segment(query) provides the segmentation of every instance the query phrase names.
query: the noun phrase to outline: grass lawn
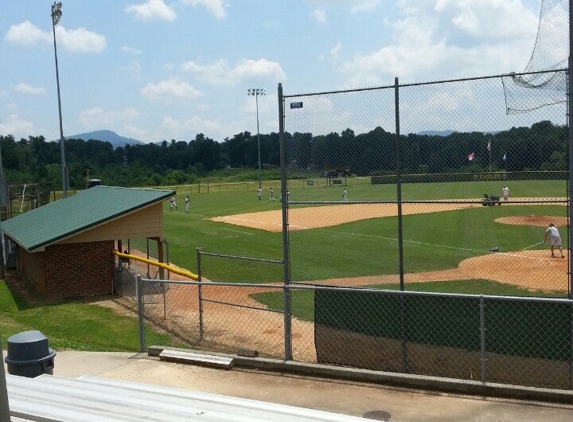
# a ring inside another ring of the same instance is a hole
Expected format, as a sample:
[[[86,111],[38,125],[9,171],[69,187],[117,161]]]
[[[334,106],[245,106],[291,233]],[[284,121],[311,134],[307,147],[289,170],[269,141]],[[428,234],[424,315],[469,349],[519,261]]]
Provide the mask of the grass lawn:
[[[13,294],[6,283],[2,281],[0,285],[0,310],[1,314],[0,333],[5,350],[8,337],[21,332],[31,330],[39,330],[48,338],[50,347],[58,350],[67,349],[94,351],[139,351],[139,346],[137,318],[117,315],[111,309],[96,305],[82,302],[67,302],[55,304],[32,304]],[[154,339],[163,340],[162,344],[169,344],[169,337],[158,333],[153,333]]]
[[[524,215],[566,216],[566,208],[560,205],[518,206],[478,207],[466,210],[441,212],[403,216],[405,271],[410,272],[439,270],[453,268],[463,259],[488,253],[496,245],[502,251],[518,250],[543,240],[543,227],[513,226],[494,222],[495,218]],[[258,201],[254,190],[190,195],[191,207],[189,215],[182,209],[170,212],[168,205],[164,206],[164,237],[168,240],[170,261],[193,272],[197,271],[197,247],[206,252],[279,260],[283,259],[283,234],[206,220],[211,217],[258,211],[280,210],[281,202]],[[289,232],[291,274],[292,280],[307,281],[338,277],[385,274],[396,274],[398,270],[398,220],[395,216],[357,221],[336,226]],[[212,260],[203,262],[203,276],[218,280],[261,282],[276,281],[276,275],[266,266],[239,269],[245,275],[237,277],[236,269],[237,261]],[[433,199],[464,196],[478,198],[486,188],[487,182],[405,185],[417,198]],[[564,197],[563,183],[559,181],[521,181],[523,194],[535,193],[558,197]],[[380,189],[390,192],[387,185],[362,185],[363,193],[374,200]],[[315,188],[291,189],[293,199]],[[132,240],[131,247],[145,250],[145,242]],[[187,193],[182,186],[178,191],[179,203]],[[331,192],[330,188],[323,187],[313,190]]]

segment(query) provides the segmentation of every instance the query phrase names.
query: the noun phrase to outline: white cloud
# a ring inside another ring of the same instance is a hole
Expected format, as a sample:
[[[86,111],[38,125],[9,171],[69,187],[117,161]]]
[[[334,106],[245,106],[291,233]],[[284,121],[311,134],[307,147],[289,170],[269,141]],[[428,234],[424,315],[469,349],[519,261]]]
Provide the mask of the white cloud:
[[[322,24],[325,24],[327,21],[327,16],[325,11],[321,9],[316,9],[311,12],[311,17],[315,19],[318,22]]]
[[[278,62],[270,61],[266,59],[253,60],[251,59],[243,59],[233,70],[232,74],[241,79],[245,78],[260,77],[269,77],[275,80],[283,80],[287,78],[286,74],[283,70]]]
[[[56,28],[58,40],[57,38],[58,45],[69,51],[74,52],[88,53],[91,52],[100,52],[106,49],[106,38],[103,36],[84,28],[80,28],[67,31],[64,27],[58,26]]]
[[[99,107],[93,107],[93,108],[82,110],[79,117],[79,123],[85,128],[89,130],[95,130],[104,128],[115,131],[123,135],[144,141],[147,140],[148,134],[139,121],[142,117],[140,112],[134,108],[114,109],[106,109]]]
[[[270,78],[274,81],[281,81],[287,79],[286,73],[283,70],[278,62],[270,61],[266,59],[252,60],[254,59],[242,59],[236,66],[231,68],[225,60],[219,60],[206,65],[202,65],[192,61],[186,62],[182,64],[182,69],[196,75],[202,80],[215,85],[233,85],[252,78]]]
[[[26,138],[31,135],[35,135],[35,130],[34,125],[32,122],[21,119],[18,114],[10,114],[0,122],[0,135],[7,135],[12,134],[17,139],[22,138]]]
[[[204,119],[198,116],[193,116],[184,120],[180,120],[171,116],[164,116],[161,123],[161,128],[171,134],[166,138],[181,140],[192,140],[198,133],[202,133],[206,136],[215,139],[221,139],[228,135],[229,127],[229,122],[223,124],[217,119]]]
[[[127,73],[131,78],[136,79],[136,80],[141,78],[141,65],[138,61],[134,60],[131,60],[129,64],[122,66],[121,65],[121,69]]]
[[[128,123],[129,124],[124,124],[121,131],[126,136],[143,141],[148,135],[148,133],[143,129],[139,126],[130,124]]]
[[[89,129],[101,129],[102,127],[111,128],[120,124],[125,124],[139,118],[140,114],[136,109],[130,108],[126,108],[122,110],[116,110],[104,109],[100,107],[95,107],[88,109],[80,111],[79,121],[83,126]]]
[[[389,83],[392,77],[397,76],[407,79],[416,75],[425,75],[424,80],[447,77],[451,78],[482,74],[482,68],[489,73],[493,71],[505,72],[524,68],[531,54],[532,44],[526,45],[523,40],[534,39],[537,26],[537,17],[522,6],[521,2],[508,2],[504,0],[483,0],[479,2],[468,0],[418,0],[414,2],[407,0],[400,0],[397,4],[403,12],[403,18],[391,24],[394,35],[390,43],[374,51],[357,53],[352,60],[344,63],[339,69],[348,76],[347,85],[352,86],[368,86]]]
[[[121,50],[127,53],[134,55],[141,55],[142,53],[142,51],[135,48],[124,45],[124,46],[121,47]]]
[[[29,95],[42,95],[46,92],[44,87],[34,87],[28,84],[24,83],[20,83],[14,86],[14,90],[15,90],[21,93]]]
[[[180,123],[177,119],[170,116],[164,116],[161,123],[161,127],[170,130],[175,130],[179,128],[180,127]]]
[[[21,45],[33,45],[37,43],[46,43],[52,40],[51,34],[43,31],[28,21],[15,25],[10,26],[4,38],[7,41]]]
[[[174,21],[177,17],[175,12],[161,0],[148,0],[147,2],[142,4],[130,5],[125,8],[126,12],[134,14],[136,18],[145,21],[161,20]]]
[[[208,82],[214,85],[218,85],[225,84],[230,82],[230,75],[231,71],[226,61],[224,60],[218,60],[204,66],[193,61],[189,61],[182,64],[182,69],[197,75],[200,79]]]
[[[331,57],[334,59],[338,59],[339,57],[340,51],[342,50],[342,46],[341,42],[337,42],[337,43],[330,51]]]
[[[164,80],[157,83],[148,83],[141,91],[142,94],[151,99],[161,99],[168,100],[176,98],[177,99],[193,99],[202,96],[201,92],[186,82],[175,78]]]
[[[59,47],[72,52],[102,52],[106,47],[106,41],[105,37],[89,30],[82,28],[71,30],[66,30],[64,26],[58,25],[56,29],[57,42]],[[11,26],[4,38],[8,41],[20,45],[51,44],[53,41],[53,35],[50,30],[45,32],[35,26],[27,21],[20,24]]]
[[[213,133],[218,133],[223,132],[224,128],[218,119],[203,119],[197,116],[193,116],[182,123],[182,127],[187,131],[198,133],[202,133],[206,134]]]
[[[463,34],[486,39],[506,39],[517,36],[528,36],[531,32],[536,30],[538,17],[525,8],[520,1],[492,0],[482,0],[478,2],[465,0],[461,1],[443,0],[435,1],[423,0],[418,3],[422,8],[422,12],[429,12],[441,20],[443,26],[451,24],[453,28],[458,30]]]
[[[367,12],[371,11],[375,9],[381,4],[381,0],[354,0],[350,1],[346,0],[309,0],[314,5],[318,5],[325,9],[334,7],[347,9],[350,5],[350,12],[353,13]]]
[[[368,12],[372,11],[378,7],[382,1],[378,0],[356,0],[352,2],[351,13]]]
[[[199,6],[205,7],[213,16],[220,20],[226,18],[226,13],[225,8],[228,7],[226,1],[222,0],[182,0],[182,3],[190,5],[194,7]]]

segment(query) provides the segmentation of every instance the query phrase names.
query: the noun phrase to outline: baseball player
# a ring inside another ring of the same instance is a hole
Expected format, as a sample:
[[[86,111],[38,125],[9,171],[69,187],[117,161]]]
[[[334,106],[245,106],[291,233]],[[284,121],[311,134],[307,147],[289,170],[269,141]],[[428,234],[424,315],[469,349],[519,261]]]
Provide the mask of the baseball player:
[[[554,248],[556,245],[559,249],[562,258],[564,258],[564,254],[563,251],[561,238],[558,230],[553,223],[550,223],[548,228],[547,228],[545,233],[544,242],[548,242],[546,241],[549,240],[550,248],[552,257],[555,257],[554,252]]]

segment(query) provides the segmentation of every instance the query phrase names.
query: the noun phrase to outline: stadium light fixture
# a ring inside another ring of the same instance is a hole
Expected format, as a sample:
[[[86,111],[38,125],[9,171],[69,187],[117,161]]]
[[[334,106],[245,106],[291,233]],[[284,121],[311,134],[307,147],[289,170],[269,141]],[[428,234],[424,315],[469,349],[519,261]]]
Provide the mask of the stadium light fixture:
[[[263,188],[262,187],[261,163],[260,137],[259,124],[259,114],[258,101],[258,97],[266,95],[266,90],[262,88],[252,88],[247,91],[248,96],[254,96],[256,101],[256,108],[257,130],[257,134],[258,156],[258,160],[259,182],[259,189]]]
[[[62,193],[64,198],[67,197],[67,188],[68,184],[67,169],[65,155],[65,146],[64,142],[62,118],[61,100],[59,78],[56,37],[55,28],[62,16],[62,2],[55,2],[51,7],[51,11],[53,34],[53,38],[55,61],[58,103],[59,121],[60,139],[61,161],[62,181],[63,189]]]

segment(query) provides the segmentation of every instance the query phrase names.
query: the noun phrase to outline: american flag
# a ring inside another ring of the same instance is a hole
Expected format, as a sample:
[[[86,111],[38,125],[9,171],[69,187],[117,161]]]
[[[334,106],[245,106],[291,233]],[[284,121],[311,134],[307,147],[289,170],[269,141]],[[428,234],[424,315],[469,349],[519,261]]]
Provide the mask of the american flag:
[[[488,141],[487,148],[487,150],[491,152],[491,141]]]
[[[474,153],[472,153],[468,155],[468,160],[471,161],[474,159]]]

